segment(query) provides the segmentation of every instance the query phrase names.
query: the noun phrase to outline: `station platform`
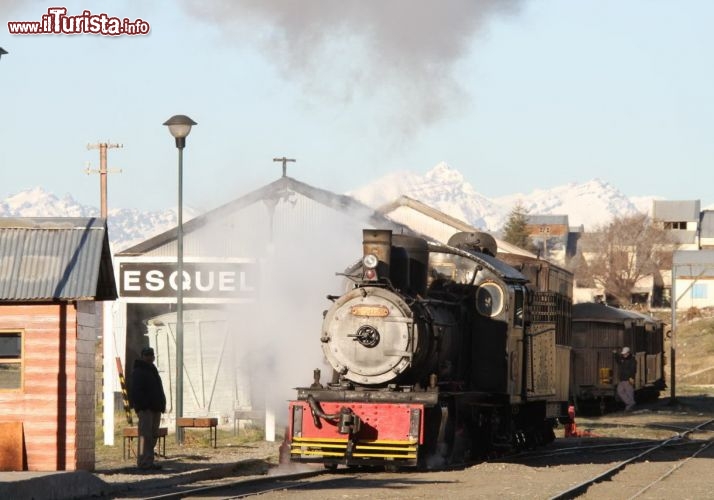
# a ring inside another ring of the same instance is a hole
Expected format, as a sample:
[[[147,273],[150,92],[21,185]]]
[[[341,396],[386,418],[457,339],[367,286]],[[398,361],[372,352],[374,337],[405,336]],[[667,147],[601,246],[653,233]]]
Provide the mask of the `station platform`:
[[[18,472],[0,472],[0,499],[25,500],[62,500],[92,498],[113,498],[126,494],[133,497],[137,495],[148,496],[153,492],[201,481],[205,481],[229,476],[245,478],[259,477],[266,474],[271,465],[265,460],[248,459],[235,461],[207,462],[198,462],[190,456],[156,461],[163,466],[161,470],[144,471],[132,466],[102,470],[94,472],[83,471],[37,472],[26,471]]]

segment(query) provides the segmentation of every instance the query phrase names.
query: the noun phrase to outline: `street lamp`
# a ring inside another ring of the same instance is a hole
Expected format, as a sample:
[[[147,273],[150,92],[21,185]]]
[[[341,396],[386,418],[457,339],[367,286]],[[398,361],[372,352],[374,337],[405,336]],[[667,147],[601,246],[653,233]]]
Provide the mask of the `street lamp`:
[[[176,437],[178,445],[183,443],[183,430],[178,424],[180,419],[183,415],[183,282],[183,239],[182,216],[182,188],[183,150],[185,146],[185,140],[195,122],[186,115],[174,115],[162,125],[168,126],[169,131],[174,138],[178,152],[178,211],[177,234],[177,303],[176,310],[177,314],[176,331],[176,402],[175,408],[176,428]]]

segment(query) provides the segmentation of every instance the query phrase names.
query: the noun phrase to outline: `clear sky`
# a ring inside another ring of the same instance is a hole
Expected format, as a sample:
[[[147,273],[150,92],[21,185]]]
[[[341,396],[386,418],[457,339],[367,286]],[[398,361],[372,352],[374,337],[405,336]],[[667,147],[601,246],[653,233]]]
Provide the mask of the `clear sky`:
[[[68,193],[83,204],[99,206],[99,179],[84,173],[88,161],[98,169],[99,153],[85,146],[101,141],[125,145],[109,152],[109,167],[124,170],[109,176],[109,206],[153,210],[177,204],[177,152],[163,122],[174,114],[186,114],[199,123],[188,138],[184,159],[184,203],[194,208],[211,209],[280,177],[276,156],[296,158],[287,173],[301,181],[340,193],[355,189],[389,172],[407,170],[422,174],[442,160],[461,172],[480,194],[493,197],[600,177],[630,196],[653,195],[671,199],[701,199],[704,206],[714,202],[714,2],[707,0],[431,0],[153,0],[86,0],[80,1],[0,0],[0,46],[10,53],[0,59],[0,198],[38,185],[60,196]],[[51,7],[66,7],[68,15],[94,14],[149,23],[148,35],[106,37],[96,34],[12,35],[6,22],[41,21]]]

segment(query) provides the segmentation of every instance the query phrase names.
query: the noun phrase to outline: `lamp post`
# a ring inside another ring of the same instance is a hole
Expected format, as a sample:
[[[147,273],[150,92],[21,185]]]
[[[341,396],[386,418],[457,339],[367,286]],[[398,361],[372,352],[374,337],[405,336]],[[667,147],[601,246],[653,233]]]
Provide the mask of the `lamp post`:
[[[182,216],[182,190],[183,150],[185,146],[185,140],[195,122],[186,115],[174,115],[162,125],[168,126],[170,134],[175,138],[176,146],[178,150],[178,200],[177,243],[177,303],[176,310],[177,314],[176,327],[176,398],[175,402],[176,436],[178,445],[183,443],[183,430],[178,424],[178,419],[183,416],[183,283],[183,239]]]

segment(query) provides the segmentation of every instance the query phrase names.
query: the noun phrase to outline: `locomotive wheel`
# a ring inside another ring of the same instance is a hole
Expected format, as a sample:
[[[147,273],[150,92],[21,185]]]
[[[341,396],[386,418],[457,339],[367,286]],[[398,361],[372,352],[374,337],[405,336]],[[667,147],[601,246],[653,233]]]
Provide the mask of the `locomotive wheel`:
[[[338,464],[334,463],[323,463],[323,466],[325,470],[332,472],[336,471],[338,467]]]

